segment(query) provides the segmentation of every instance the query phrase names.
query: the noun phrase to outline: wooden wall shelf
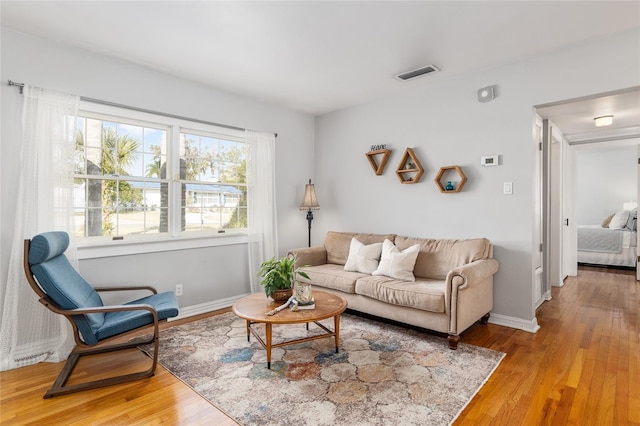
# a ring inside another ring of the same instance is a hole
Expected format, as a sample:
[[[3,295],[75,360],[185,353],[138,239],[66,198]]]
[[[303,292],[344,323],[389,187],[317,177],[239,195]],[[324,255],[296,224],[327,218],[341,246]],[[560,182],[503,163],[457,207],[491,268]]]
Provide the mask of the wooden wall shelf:
[[[396,171],[396,175],[402,184],[413,184],[419,182],[424,172],[424,170],[420,162],[414,152],[412,148],[407,148],[405,151]]]
[[[434,180],[439,189],[441,193],[456,193],[461,191],[463,187],[467,180],[466,176],[460,167],[456,165],[448,166],[441,167],[439,171]],[[443,180],[444,174],[451,170],[455,171],[460,179],[452,190],[447,190],[446,185],[443,185]]]
[[[391,149],[378,149],[380,150],[375,150],[367,152],[366,155],[368,160],[376,175],[381,175],[383,172],[391,153]],[[378,155],[383,155],[379,163],[376,162],[376,156],[380,156]]]

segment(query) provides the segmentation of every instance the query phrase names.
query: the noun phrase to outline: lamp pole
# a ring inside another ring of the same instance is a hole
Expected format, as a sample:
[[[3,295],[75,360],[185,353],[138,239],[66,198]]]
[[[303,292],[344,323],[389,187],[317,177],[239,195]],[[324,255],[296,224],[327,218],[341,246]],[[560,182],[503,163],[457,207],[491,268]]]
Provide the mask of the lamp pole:
[[[311,247],[311,229],[313,217],[313,213],[311,209],[310,208],[307,212],[308,230],[308,247]]]

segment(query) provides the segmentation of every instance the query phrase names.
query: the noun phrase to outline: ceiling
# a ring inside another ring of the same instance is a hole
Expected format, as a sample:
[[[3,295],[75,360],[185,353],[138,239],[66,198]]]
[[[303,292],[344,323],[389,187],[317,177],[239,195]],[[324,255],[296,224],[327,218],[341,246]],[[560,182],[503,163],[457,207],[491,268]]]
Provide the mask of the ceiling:
[[[607,94],[597,95],[575,100],[571,100],[555,104],[543,105],[537,107],[536,111],[540,117],[550,119],[572,145],[599,142],[624,141],[637,144],[640,137],[640,87]],[[610,126],[595,128],[594,118],[606,115],[613,115],[613,124]]]
[[[1,21],[3,26],[116,57],[233,93],[315,115],[337,110],[408,90],[416,85],[437,84],[441,78],[490,68],[591,41],[640,26],[640,2],[634,1],[515,1],[511,2],[491,1],[330,1],[257,1],[251,2],[231,1],[110,1],[33,2],[2,0],[0,4]],[[392,76],[429,64],[437,66],[442,71],[405,82],[397,80]],[[584,132],[584,127],[576,127],[567,108],[556,106],[557,124],[569,134]],[[624,97],[623,104],[635,103],[637,126],[640,122],[637,99]],[[591,109],[579,117],[586,123],[594,117]]]

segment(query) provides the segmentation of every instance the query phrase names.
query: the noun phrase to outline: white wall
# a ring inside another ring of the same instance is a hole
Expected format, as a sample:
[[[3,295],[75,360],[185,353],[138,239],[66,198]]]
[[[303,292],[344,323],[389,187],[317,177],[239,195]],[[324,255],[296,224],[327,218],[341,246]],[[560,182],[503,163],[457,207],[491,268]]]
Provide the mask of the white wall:
[[[14,204],[16,193],[15,179],[18,165],[22,97],[17,89],[6,85],[8,79],[42,87],[132,106],[261,131],[278,133],[276,146],[279,247],[281,254],[294,247],[306,246],[306,215],[298,210],[305,184],[313,175],[314,120],[311,116],[209,88],[192,82],[126,62],[2,28],[0,85],[2,121],[0,156],[1,233],[0,250],[1,255],[0,278],[5,281],[13,232]],[[162,291],[174,289],[176,284],[184,284],[184,295],[180,300],[181,307],[214,301],[248,292],[246,244],[228,246],[86,260],[80,262],[81,271],[93,284],[154,284]]]
[[[638,146],[636,141],[635,145],[608,148],[603,144],[599,147],[592,149],[576,149],[576,219],[578,224],[593,225],[600,224],[610,214],[621,210],[625,201],[637,201],[638,192],[637,183],[637,156]]]
[[[495,278],[494,313],[527,324],[534,320],[532,255],[533,243],[533,180],[534,155],[531,137],[534,120],[533,106],[633,86],[640,85],[640,38],[637,30],[590,44],[469,75],[447,75],[446,65],[441,72],[418,80],[398,83],[407,86],[403,94],[321,116],[316,119],[316,188],[322,208],[314,220],[314,240],[319,241],[327,230],[393,233],[412,236],[446,238],[488,237],[495,244],[495,257],[500,261],[500,269]],[[401,185],[394,173],[405,147],[413,147],[426,170],[421,183]],[[462,192],[455,194],[440,193],[433,181],[440,166],[460,165],[469,179]],[[394,151],[382,176],[375,176],[365,157],[370,145],[385,143]],[[478,88],[494,84],[498,86],[496,99],[488,103],[480,103],[475,99]],[[481,168],[480,157],[484,155],[501,155],[501,166]],[[513,182],[513,195],[502,195],[503,182]],[[601,68],[593,64],[607,64]]]

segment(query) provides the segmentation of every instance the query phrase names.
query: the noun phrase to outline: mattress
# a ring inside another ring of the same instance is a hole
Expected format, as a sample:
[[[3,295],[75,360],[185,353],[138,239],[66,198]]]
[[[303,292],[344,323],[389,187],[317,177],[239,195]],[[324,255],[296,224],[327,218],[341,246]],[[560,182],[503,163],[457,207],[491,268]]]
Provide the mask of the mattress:
[[[578,225],[578,249],[577,258],[579,263],[585,263],[612,266],[618,266],[635,267],[637,262],[637,232],[626,229],[614,229],[602,228],[598,225]]]

